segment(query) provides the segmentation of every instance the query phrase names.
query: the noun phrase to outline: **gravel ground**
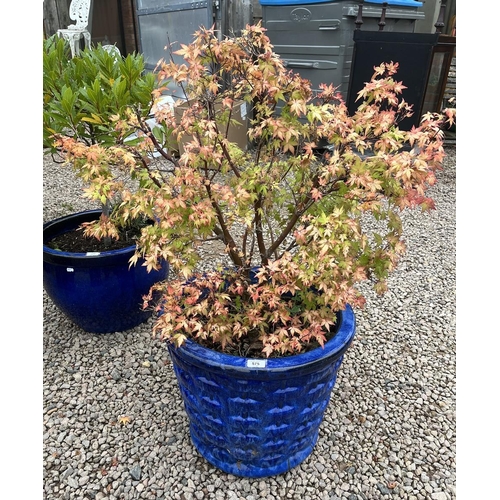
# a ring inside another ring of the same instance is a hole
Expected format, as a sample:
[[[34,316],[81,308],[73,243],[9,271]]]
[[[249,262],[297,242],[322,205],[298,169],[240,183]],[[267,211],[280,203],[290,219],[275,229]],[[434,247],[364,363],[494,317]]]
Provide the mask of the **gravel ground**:
[[[390,280],[390,291],[380,298],[368,290],[365,310],[357,310],[357,335],[342,364],[315,450],[301,465],[280,476],[263,479],[245,479],[223,473],[206,462],[191,445],[187,420],[165,344],[151,337],[152,320],[126,332],[103,335],[85,333],[64,317],[43,292],[43,498],[47,500],[220,499],[374,500],[378,499],[455,500],[456,473],[455,296],[456,291],[455,146],[448,146],[444,170],[438,174],[439,183],[431,189],[437,209],[431,213],[405,212],[404,219],[408,251]],[[90,207],[81,197],[80,185],[69,169],[56,166],[47,157],[44,161],[43,221]]]

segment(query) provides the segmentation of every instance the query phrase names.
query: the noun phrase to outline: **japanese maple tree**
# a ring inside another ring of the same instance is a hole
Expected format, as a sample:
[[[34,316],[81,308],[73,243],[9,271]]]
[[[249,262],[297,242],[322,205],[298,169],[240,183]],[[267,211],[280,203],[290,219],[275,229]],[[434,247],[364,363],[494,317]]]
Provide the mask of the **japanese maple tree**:
[[[337,312],[349,304],[362,308],[365,299],[355,285],[369,279],[379,294],[387,290],[387,278],[405,251],[401,211],[408,208],[433,209],[433,202],[425,193],[433,184],[444,157],[442,124],[454,121],[454,110],[423,115],[420,125],[406,132],[397,126],[413,109],[401,96],[405,86],[396,79],[398,63],[382,62],[359,95],[359,107],[352,116],[333,85],[323,85],[320,92],[313,92],[310,82],[286,69],[260,25],[248,26],[241,36],[220,39],[212,29],[199,29],[192,43],[175,52],[184,62],[161,61],[156,72],[158,87],[153,93],[155,120],[162,127],[155,131],[139,113],[130,112],[127,119],[116,117],[115,130],[136,130],[139,138],[134,144],[118,141],[112,146],[78,144],[72,137],[57,137],[69,160],[83,165],[90,198],[119,191],[121,203],[113,218],[86,228],[92,234],[114,236],[113,225],[143,215],[155,222],[143,229],[132,265],[142,255],[149,269],[156,268],[161,259],[167,259],[178,277],[154,287],[145,303],[152,306],[154,293],[160,293],[155,333],[181,346],[187,337],[220,351],[246,356],[284,356],[324,344],[333,332]],[[228,259],[228,266],[205,273],[196,273],[200,246],[210,237],[223,241]],[[229,126],[239,120],[238,105],[244,100],[251,117],[248,150],[228,141]],[[111,178],[97,174],[102,163],[120,166],[140,182],[137,191],[128,190]],[[181,111],[159,104],[167,81],[184,90],[187,101]],[[184,152],[178,159],[170,155],[165,135],[184,140]],[[367,216],[376,219],[378,229],[369,231],[363,221]]]

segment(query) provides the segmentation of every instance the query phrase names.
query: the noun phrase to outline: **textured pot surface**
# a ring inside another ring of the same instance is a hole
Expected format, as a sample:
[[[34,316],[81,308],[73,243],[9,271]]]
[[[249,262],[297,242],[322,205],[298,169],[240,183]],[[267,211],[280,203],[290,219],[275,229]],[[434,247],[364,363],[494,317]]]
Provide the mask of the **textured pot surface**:
[[[209,462],[225,472],[244,477],[265,477],[283,473],[298,465],[310,455],[318,438],[319,428],[332,391],[343,356],[355,335],[355,317],[351,307],[347,306],[345,311],[338,313],[339,328],[337,334],[325,346],[306,353],[288,357],[267,359],[252,359],[222,354],[205,348],[189,339],[180,349],[169,344],[169,350],[190,424],[191,439],[198,450]]]
[[[74,229],[84,222],[95,220],[100,216],[101,210],[92,210],[61,217],[43,225],[43,285],[48,295],[62,312],[83,330],[93,333],[108,333],[122,331],[135,327],[145,321],[151,316],[151,311],[142,311],[142,298],[154,283],[166,279],[168,275],[168,263],[164,265],[161,270],[148,273],[144,266],[138,265],[129,268],[129,261],[135,250],[135,245],[124,249],[98,253],[73,253],[60,251],[49,248],[46,243],[55,236]]]

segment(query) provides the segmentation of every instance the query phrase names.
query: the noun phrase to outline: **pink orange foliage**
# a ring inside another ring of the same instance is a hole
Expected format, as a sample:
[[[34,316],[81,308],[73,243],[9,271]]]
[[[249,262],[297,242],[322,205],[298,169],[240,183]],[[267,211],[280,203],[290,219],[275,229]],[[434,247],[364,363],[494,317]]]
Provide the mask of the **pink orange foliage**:
[[[335,321],[335,312],[350,304],[361,308],[365,300],[355,285],[369,279],[380,294],[387,290],[387,278],[405,250],[400,214],[403,209],[432,209],[433,201],[425,194],[444,158],[442,126],[454,118],[454,109],[441,114],[429,113],[422,117],[420,126],[406,132],[397,127],[413,108],[400,97],[406,86],[395,79],[398,63],[382,62],[359,95],[359,107],[352,116],[334,86],[324,84],[319,92],[312,91],[311,83],[286,69],[260,24],[246,28],[240,36],[220,40],[214,30],[200,29],[191,44],[182,46],[178,53],[184,62],[161,61],[157,67],[158,86],[170,82],[183,89],[188,101],[181,111],[174,113],[159,109],[155,119],[178,140],[184,138],[184,151],[180,158],[172,158],[145,121],[132,114],[143,141],[137,145],[117,144],[113,147],[83,146],[66,138],[60,144],[70,161],[79,167],[89,187],[85,194],[94,200],[120,191],[122,201],[114,215],[115,223],[145,215],[155,222],[143,230],[133,262],[142,255],[149,269],[156,268],[161,259],[168,259],[177,277],[155,287],[145,302],[152,306],[153,292],[160,293],[155,333],[180,346],[188,337],[222,351],[243,355],[282,356],[325,344]],[[231,267],[202,274],[196,273],[199,244],[211,237],[223,241]],[[237,110],[245,101],[251,120],[248,135],[251,146],[246,151],[228,140],[229,125],[242,119]],[[108,164],[120,166],[139,180],[140,188],[134,192],[125,190],[109,172]],[[152,156],[144,157],[149,148],[170,161],[168,171],[153,168]],[[362,218],[372,215],[381,229],[367,231]],[[117,131],[131,126],[131,120],[116,122]],[[95,226],[96,235],[104,230]]]

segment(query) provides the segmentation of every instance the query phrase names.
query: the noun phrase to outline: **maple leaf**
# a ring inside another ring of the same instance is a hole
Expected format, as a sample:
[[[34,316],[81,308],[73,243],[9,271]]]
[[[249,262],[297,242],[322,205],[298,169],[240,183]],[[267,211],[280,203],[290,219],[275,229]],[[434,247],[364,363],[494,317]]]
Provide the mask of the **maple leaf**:
[[[311,191],[311,197],[316,201],[322,198],[322,194],[317,188],[313,188]]]
[[[189,47],[185,44],[182,44],[181,42],[181,49],[179,49],[176,51],[174,51],[174,54],[179,55],[185,55],[188,51]]]
[[[294,100],[291,102],[290,109],[291,111],[298,116],[299,116],[306,113],[306,106],[304,101],[302,100]]]
[[[121,425],[126,425],[130,423],[131,419],[129,416],[122,416],[118,418],[118,423],[123,424]]]

